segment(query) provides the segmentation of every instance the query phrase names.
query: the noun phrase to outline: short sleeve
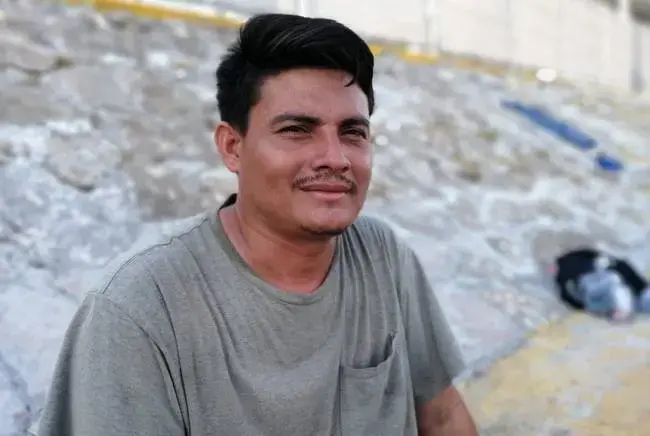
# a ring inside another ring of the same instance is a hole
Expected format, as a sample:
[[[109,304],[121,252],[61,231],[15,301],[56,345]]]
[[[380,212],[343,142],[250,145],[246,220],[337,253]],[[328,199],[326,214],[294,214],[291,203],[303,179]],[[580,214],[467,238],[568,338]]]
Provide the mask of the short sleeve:
[[[47,400],[39,424],[39,436],[113,436],[135,434],[144,436],[179,435],[185,434],[182,417],[164,355],[156,344],[131,318],[106,296],[102,294],[88,294],[68,327],[55,369]]]
[[[416,404],[423,404],[430,401],[451,384],[453,380],[465,368],[462,355],[434,291],[415,252],[408,247],[402,246],[398,273],[400,280],[402,307],[410,368]]]

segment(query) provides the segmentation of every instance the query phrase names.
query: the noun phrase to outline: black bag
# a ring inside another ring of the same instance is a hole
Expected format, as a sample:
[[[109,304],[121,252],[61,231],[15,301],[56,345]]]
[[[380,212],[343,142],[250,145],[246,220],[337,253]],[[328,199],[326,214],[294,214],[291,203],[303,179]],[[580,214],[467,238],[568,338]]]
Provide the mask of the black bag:
[[[584,302],[577,300],[568,288],[571,282],[577,283],[582,275],[594,271],[596,259],[601,256],[606,256],[611,260],[610,265],[607,269],[616,272],[630,289],[635,297],[639,297],[644,289],[648,286],[648,282],[639,274],[629,262],[624,259],[617,258],[601,251],[589,248],[583,248],[564,253],[555,260],[554,280],[559,290],[561,299],[576,310],[584,310]]]

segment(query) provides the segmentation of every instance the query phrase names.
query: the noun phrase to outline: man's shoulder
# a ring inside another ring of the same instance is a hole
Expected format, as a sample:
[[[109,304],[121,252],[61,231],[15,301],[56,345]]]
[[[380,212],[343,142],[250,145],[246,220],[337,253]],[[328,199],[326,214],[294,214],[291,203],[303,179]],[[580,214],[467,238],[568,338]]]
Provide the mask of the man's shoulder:
[[[95,273],[90,279],[90,293],[102,294],[121,306],[132,307],[148,306],[158,297],[159,287],[155,272],[171,262],[182,256],[187,256],[185,249],[187,245],[184,240],[191,239],[192,233],[200,231],[200,227],[206,223],[207,215],[203,214],[165,223],[147,224],[136,241],[126,250],[112,259],[105,267]]]

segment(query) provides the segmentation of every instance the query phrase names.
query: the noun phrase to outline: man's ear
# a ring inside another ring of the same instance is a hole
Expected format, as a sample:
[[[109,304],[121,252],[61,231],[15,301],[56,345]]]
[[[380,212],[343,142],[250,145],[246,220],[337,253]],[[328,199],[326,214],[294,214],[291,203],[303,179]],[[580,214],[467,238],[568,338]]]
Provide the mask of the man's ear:
[[[214,133],[213,138],[216,146],[226,167],[232,172],[236,174],[239,172],[239,165],[240,151],[243,140],[243,135],[235,128],[228,123],[222,121],[217,126]]]

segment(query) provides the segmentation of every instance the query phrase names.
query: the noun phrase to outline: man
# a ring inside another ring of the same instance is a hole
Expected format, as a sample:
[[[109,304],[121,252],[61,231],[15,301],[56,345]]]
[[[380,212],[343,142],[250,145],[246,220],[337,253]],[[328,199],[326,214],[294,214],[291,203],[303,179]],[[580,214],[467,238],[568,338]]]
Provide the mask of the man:
[[[353,31],[334,21],[286,15],[261,15],[249,20],[217,70],[219,108],[222,120],[215,132],[215,142],[226,166],[238,176],[238,191],[216,211],[202,215],[172,237],[123,261],[102,286],[88,294],[67,331],[41,422],[41,436],[320,435],[403,435],[470,436],[478,433],[452,381],[462,367],[459,352],[423,270],[414,253],[385,226],[370,218],[358,218],[371,178],[372,155],[369,121],[374,105],[372,82],[374,59],[367,45]]]

